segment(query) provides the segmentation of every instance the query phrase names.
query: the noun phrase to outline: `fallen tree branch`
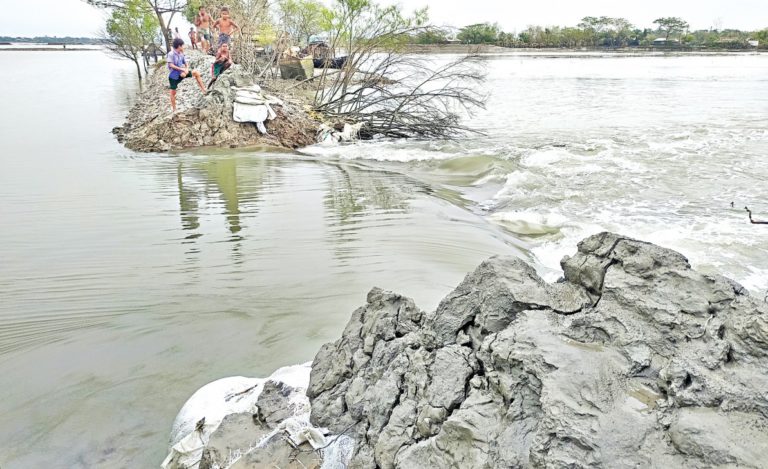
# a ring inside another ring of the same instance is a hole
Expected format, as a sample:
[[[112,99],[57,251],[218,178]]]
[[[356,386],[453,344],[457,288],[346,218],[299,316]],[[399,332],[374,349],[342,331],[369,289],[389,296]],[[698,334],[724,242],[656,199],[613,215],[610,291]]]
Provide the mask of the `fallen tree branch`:
[[[748,207],[744,207],[747,212],[749,216],[750,223],[755,224],[763,224],[768,225],[768,221],[761,221],[753,220],[751,211]]]
[[[308,78],[286,88],[285,91],[288,91],[293,89],[301,85],[305,84],[314,80],[322,77],[324,75],[316,75],[309,78]],[[327,74],[326,76],[331,76],[335,74],[336,73],[340,73],[340,71],[334,73],[332,72]]]

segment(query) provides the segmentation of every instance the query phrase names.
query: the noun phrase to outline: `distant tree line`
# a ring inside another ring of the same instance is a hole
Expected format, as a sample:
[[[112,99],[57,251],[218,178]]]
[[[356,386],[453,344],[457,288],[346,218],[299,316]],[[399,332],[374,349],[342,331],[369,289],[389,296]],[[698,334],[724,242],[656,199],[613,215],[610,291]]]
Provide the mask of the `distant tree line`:
[[[102,40],[98,38],[82,37],[66,37],[48,36],[26,37],[20,37],[0,36],[0,43],[17,43],[56,44],[82,44],[95,45],[102,44]]]
[[[760,31],[742,31],[734,29],[717,29],[691,31],[688,23],[680,17],[665,17],[655,20],[653,28],[640,29],[624,18],[600,17],[587,16],[577,26],[530,26],[520,32],[512,33],[503,31],[499,25],[494,23],[484,23],[468,25],[454,32],[447,28],[435,29],[422,33],[413,39],[415,43],[422,44],[460,43],[465,44],[484,44],[518,48],[596,48],[647,47],[653,46],[723,49],[744,49],[752,47],[748,41],[758,41],[761,49],[768,48],[768,28]]]

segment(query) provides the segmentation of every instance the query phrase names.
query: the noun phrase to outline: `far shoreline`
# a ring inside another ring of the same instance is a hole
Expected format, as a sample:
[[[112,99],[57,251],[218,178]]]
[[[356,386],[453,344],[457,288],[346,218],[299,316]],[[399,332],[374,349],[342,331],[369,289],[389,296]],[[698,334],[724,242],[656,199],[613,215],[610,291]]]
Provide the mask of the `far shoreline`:
[[[643,47],[633,48],[562,48],[504,47],[493,45],[451,44],[422,45],[408,45],[406,49],[409,53],[426,55],[433,54],[469,54],[474,53],[483,55],[494,54],[513,54],[517,52],[548,54],[559,56],[563,54],[593,54],[622,56],[669,55],[705,56],[726,55],[764,54],[768,53],[768,49],[719,49],[699,50],[663,48],[647,48]]]
[[[74,47],[70,48],[50,47],[32,47],[28,48],[20,47],[0,47],[0,52],[59,52],[82,51],[88,51],[99,52],[105,50],[101,48],[96,48]]]

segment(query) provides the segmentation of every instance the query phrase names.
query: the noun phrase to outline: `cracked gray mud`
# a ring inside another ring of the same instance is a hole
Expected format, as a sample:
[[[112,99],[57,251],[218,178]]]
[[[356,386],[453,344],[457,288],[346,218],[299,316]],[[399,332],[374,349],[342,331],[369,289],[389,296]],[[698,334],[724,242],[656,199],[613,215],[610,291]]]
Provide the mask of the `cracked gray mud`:
[[[582,240],[575,255],[562,259],[564,278],[552,285],[543,281],[530,266],[517,258],[493,257],[479,266],[431,313],[422,312],[409,298],[377,289],[370,291],[366,305],[354,312],[340,340],[322,347],[314,362],[309,390],[313,423],[354,437],[356,445],[350,468],[499,467],[764,467],[768,446],[768,306],[728,278],[698,274],[680,253],[607,232]]]

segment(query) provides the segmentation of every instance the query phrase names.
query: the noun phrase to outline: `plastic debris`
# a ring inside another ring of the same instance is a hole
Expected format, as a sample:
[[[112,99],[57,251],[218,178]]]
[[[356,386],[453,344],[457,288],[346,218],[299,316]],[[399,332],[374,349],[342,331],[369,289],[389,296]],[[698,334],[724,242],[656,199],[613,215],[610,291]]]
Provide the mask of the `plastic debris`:
[[[353,124],[345,123],[343,130],[339,131],[325,124],[321,125],[318,131],[317,139],[318,143],[336,143],[353,141],[358,139],[360,131],[363,127],[363,123]]]

